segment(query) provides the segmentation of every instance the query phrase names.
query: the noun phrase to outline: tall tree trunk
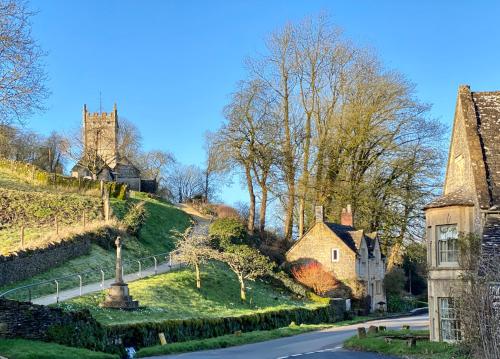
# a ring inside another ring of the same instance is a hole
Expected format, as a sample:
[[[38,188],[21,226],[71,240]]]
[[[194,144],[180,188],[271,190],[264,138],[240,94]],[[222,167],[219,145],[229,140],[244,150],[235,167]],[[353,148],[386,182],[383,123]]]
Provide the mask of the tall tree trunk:
[[[295,203],[295,183],[294,182],[290,183],[289,182],[288,191],[288,201],[286,206],[285,229],[285,239],[290,240],[292,239],[293,225],[293,218]]]
[[[251,174],[251,170],[249,165],[245,164],[245,174],[247,182],[247,187],[249,195],[250,206],[249,210],[249,214],[247,222],[247,227],[248,231],[252,234],[254,232],[255,226],[255,210],[256,206],[255,201],[255,195],[254,191],[252,178]]]
[[[240,297],[242,302],[246,302],[246,289],[243,277],[241,276],[238,277],[240,284]]]
[[[268,191],[267,186],[263,185],[261,190],[262,194],[259,217],[259,230],[261,238],[263,238],[264,237],[265,227],[266,218],[267,202]]]
[[[201,282],[200,267],[198,263],[195,264],[196,280],[196,287],[197,289],[201,289]]]

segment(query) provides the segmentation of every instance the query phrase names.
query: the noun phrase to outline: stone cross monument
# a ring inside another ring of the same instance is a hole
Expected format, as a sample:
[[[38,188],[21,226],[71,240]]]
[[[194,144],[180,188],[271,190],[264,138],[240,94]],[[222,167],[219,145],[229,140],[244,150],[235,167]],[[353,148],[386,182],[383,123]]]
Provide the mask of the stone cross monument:
[[[124,281],[122,273],[122,242],[121,237],[117,237],[115,242],[117,250],[116,259],[116,266],[115,281],[109,289],[104,302],[101,303],[101,307],[109,308],[124,309],[129,309],[129,310],[138,308],[138,301],[132,300],[132,296],[129,295],[129,290],[128,286]]]

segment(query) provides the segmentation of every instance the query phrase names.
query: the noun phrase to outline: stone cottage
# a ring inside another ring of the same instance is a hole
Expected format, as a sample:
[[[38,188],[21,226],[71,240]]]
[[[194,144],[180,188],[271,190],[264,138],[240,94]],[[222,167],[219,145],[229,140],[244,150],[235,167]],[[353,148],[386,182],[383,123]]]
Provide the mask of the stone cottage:
[[[141,183],[140,170],[118,151],[118,128],[119,128],[117,108],[115,104],[112,112],[108,113],[104,112],[96,113],[92,113],[88,111],[85,104],[83,108],[83,155],[79,162],[72,169],[70,174],[74,177],[85,177],[92,178],[89,168],[97,169],[96,179],[128,184],[131,190],[141,191]]]
[[[327,270],[333,273],[336,278],[353,289],[358,284],[364,286],[365,293],[370,296],[371,311],[378,309],[385,309],[386,298],[383,286],[383,281],[385,274],[385,258],[382,254],[377,233],[366,233],[362,230],[353,228],[353,215],[350,205],[342,211],[340,224],[324,221],[323,207],[319,206],[315,210],[315,224],[299,239],[293,245],[286,254],[286,258],[289,263],[298,263],[310,261],[317,261]]]
[[[462,272],[458,262],[458,233],[474,233],[482,237],[483,244],[482,249],[483,253],[500,249],[500,92],[471,92],[470,86],[459,86],[443,194],[424,208],[426,217],[428,264],[429,268],[428,291],[431,341],[455,341],[460,339],[460,324],[456,314],[452,295],[454,286],[460,285],[459,277]]]

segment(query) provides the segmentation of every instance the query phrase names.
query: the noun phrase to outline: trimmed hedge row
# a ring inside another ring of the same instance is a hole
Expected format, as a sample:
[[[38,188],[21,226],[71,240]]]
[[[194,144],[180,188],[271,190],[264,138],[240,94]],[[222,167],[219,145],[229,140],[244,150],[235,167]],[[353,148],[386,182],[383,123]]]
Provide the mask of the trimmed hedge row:
[[[27,181],[34,181],[41,185],[48,186],[71,188],[79,191],[96,190],[100,190],[100,181],[88,179],[65,176],[60,174],[50,173],[39,168],[33,165],[21,162],[0,159],[0,167],[8,170]],[[109,182],[105,182],[105,185],[111,197],[114,197],[122,200],[126,198],[128,189],[128,185],[123,183]]]
[[[159,322],[154,322],[114,325],[108,326],[108,333],[111,338],[120,338],[125,347],[133,346],[138,348],[156,345],[159,343],[158,334],[163,332],[167,342],[180,342],[189,340],[210,338],[233,333],[237,331],[248,332],[258,330],[269,330],[287,326],[293,321],[298,325],[305,324],[331,323],[344,318],[343,302],[339,304],[329,305],[313,309],[297,308],[244,315],[235,317],[174,320],[167,320]]]

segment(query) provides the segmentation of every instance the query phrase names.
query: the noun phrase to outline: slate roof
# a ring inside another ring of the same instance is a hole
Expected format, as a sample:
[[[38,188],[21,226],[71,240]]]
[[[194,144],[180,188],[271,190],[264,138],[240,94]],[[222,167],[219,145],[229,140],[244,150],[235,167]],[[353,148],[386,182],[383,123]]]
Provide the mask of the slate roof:
[[[490,214],[486,217],[486,221],[483,230],[483,240],[482,238],[483,253],[493,254],[500,255],[500,214]]]
[[[488,192],[490,199],[490,205],[500,204],[500,91],[494,92],[471,92],[476,114],[478,132],[486,170],[486,178],[488,185]]]
[[[373,251],[375,244],[376,233],[372,233],[368,235],[364,234],[364,230],[358,230],[353,227],[330,222],[324,222],[351,250],[353,250],[356,254],[361,244],[361,240],[364,238],[367,244],[369,257],[373,257]],[[373,238],[369,237],[373,235]]]
[[[471,197],[470,194],[463,190],[459,190],[443,195],[437,198],[425,206],[424,209],[445,207],[450,206],[458,205],[465,206],[474,206],[474,201]]]

